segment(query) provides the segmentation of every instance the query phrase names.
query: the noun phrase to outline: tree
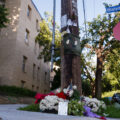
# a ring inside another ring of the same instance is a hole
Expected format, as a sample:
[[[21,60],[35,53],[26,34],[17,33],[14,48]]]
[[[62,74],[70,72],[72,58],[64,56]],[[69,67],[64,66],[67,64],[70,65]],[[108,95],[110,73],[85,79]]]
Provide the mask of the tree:
[[[89,32],[88,37],[89,41],[87,45],[86,43],[86,47],[90,49],[92,54],[96,55],[97,59],[97,63],[95,77],[95,97],[100,98],[101,98],[102,89],[101,85],[102,87],[102,83],[103,67],[104,63],[107,59],[107,58],[111,52],[112,54],[114,50],[115,49],[120,47],[120,45],[119,41],[115,40],[114,36],[113,38],[113,33],[112,31],[114,26],[119,22],[118,17],[118,15],[117,15],[113,17],[112,18],[110,14],[109,17],[106,15],[105,14],[102,18],[99,14],[99,16],[91,22],[88,22],[88,30]]]
[[[113,53],[109,54],[104,65],[105,65],[104,70],[105,71],[103,77],[103,90],[106,91],[115,90],[120,89],[120,73],[119,75],[120,67],[120,54],[119,56],[120,52],[120,48],[118,48],[114,50]]]
[[[46,12],[45,13],[45,19],[43,19],[40,23],[40,31],[35,40],[39,45],[42,49],[42,50],[39,55],[39,58],[44,58],[44,61],[50,61],[51,55],[51,49],[52,33],[52,28],[53,24],[52,26],[53,21],[52,16]],[[56,23],[57,28],[56,26],[55,35],[55,48],[59,50],[57,50],[55,51],[55,55],[54,57],[56,61],[56,58],[60,56],[60,50],[57,48],[60,48],[61,40],[61,34],[59,28],[59,27]]]
[[[88,92],[89,95],[92,95],[93,98],[95,95],[95,65],[92,65],[90,60],[91,58],[91,53],[89,53],[86,55],[82,53],[81,58],[81,62],[82,68],[81,66],[82,70],[81,74],[83,75],[81,75],[82,79],[82,86],[83,90],[82,90],[84,94],[85,92],[85,95],[87,95],[87,90],[91,91],[92,92]],[[87,87],[87,89],[84,88]],[[88,88],[89,86],[89,90]]]
[[[9,21],[7,17],[8,15],[8,10],[1,5],[0,6],[0,29],[6,27],[6,25]]]
[[[41,49],[42,49],[38,57],[39,59],[44,58],[45,63],[46,62],[50,61],[51,57],[51,48],[52,36],[53,22],[53,18],[49,13],[45,12],[45,19],[42,19],[41,23],[40,21],[40,31],[35,40],[36,42],[37,43],[38,43]],[[61,34],[59,28],[59,27],[56,23],[55,38],[55,48],[54,63],[55,65],[60,66],[60,48],[59,50],[61,43]],[[60,87],[60,69],[56,70],[54,68],[54,70],[56,74],[53,81],[52,86],[51,90],[52,88],[52,90],[58,88],[56,87]]]
[[[59,67],[57,70],[55,68],[54,70],[56,74],[54,77],[52,84],[52,86],[51,90],[54,90],[60,87],[61,85],[61,80],[60,76],[61,72]]]

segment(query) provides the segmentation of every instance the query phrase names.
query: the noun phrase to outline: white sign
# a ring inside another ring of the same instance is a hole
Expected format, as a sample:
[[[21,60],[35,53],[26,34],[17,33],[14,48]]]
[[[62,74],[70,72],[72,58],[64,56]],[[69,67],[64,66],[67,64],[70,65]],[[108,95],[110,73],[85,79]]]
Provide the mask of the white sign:
[[[61,28],[63,28],[67,26],[67,15],[63,15],[61,18]]]
[[[68,111],[68,102],[59,102],[58,107],[58,115],[67,115]]]

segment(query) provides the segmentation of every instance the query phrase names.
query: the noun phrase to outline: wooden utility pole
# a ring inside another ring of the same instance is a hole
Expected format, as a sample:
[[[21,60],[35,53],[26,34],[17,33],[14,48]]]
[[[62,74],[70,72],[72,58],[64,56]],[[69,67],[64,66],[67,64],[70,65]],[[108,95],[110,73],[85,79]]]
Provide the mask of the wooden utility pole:
[[[77,85],[77,87],[80,93],[81,96],[82,93],[81,76],[81,70],[80,59],[80,55],[81,54],[77,55],[71,52],[68,53],[70,54],[66,54],[65,51],[65,46],[63,45],[64,41],[64,35],[63,38],[61,45],[62,43],[61,48],[61,84],[62,88],[67,87],[72,82],[73,86],[74,85]],[[68,34],[73,36],[73,41],[75,41],[74,36],[74,35],[78,37],[79,37],[79,31],[78,18],[77,1],[78,0],[61,0],[61,31],[64,32],[68,33]],[[70,41],[68,39],[67,43],[68,45]],[[77,41],[77,42],[81,42],[79,41],[81,40]],[[70,80],[72,79],[72,81]]]

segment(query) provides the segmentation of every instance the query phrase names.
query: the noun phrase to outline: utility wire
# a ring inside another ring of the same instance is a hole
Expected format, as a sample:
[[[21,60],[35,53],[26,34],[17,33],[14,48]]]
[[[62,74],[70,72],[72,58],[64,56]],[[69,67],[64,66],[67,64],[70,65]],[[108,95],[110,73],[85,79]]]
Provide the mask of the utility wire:
[[[82,0],[83,4],[83,6],[84,18],[85,27],[86,37],[87,39],[87,32],[86,19],[86,15],[85,4],[84,0]]]
[[[93,2],[94,6],[93,4],[94,8],[94,19],[95,17],[95,3],[96,5],[95,0],[93,0],[94,4]]]

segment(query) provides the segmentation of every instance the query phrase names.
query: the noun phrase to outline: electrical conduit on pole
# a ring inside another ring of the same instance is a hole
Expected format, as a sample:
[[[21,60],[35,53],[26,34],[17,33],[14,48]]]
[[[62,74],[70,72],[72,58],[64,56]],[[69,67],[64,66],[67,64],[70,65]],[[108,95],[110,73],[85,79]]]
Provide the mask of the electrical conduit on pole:
[[[55,21],[56,7],[56,0],[53,0],[53,34],[52,39],[53,37],[52,42],[51,50],[52,48],[51,57],[51,71],[52,73],[53,69],[54,55],[55,43]]]

